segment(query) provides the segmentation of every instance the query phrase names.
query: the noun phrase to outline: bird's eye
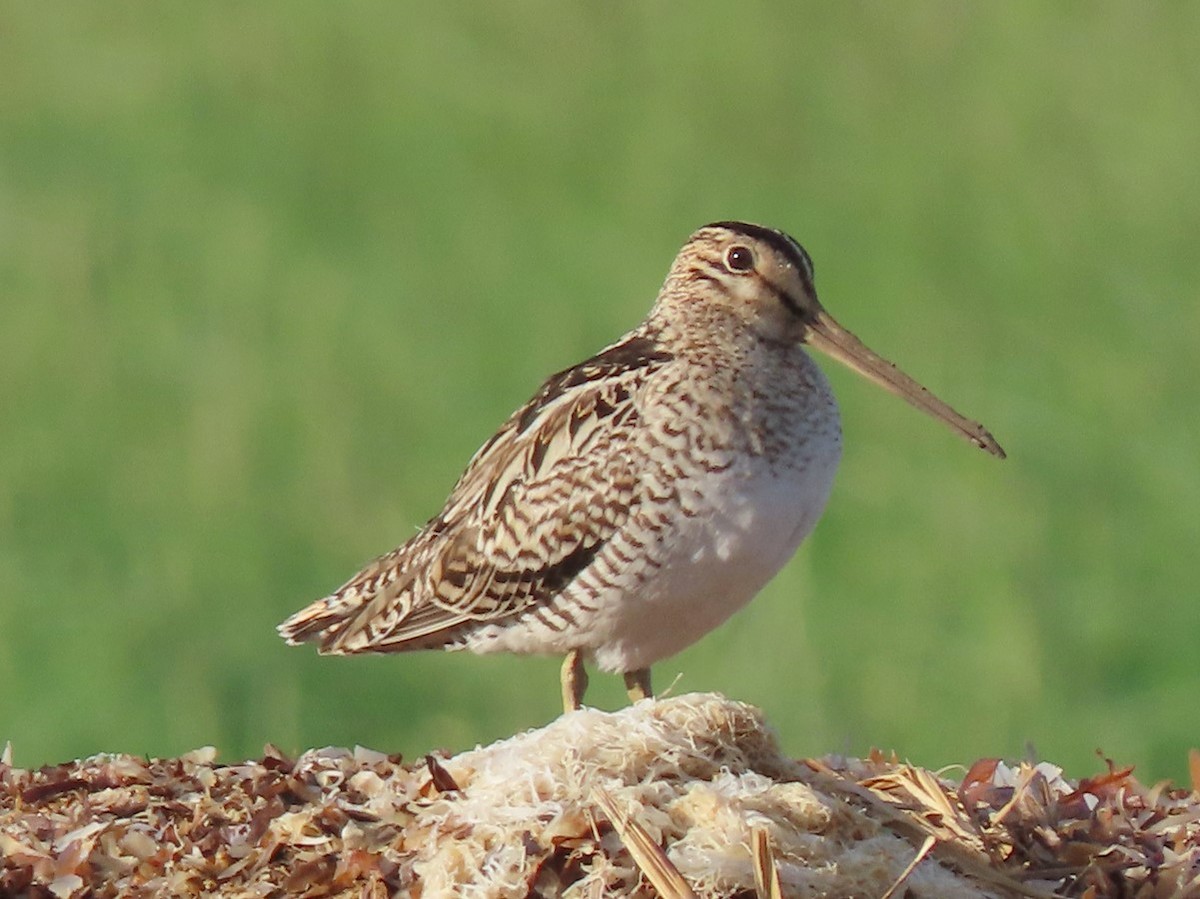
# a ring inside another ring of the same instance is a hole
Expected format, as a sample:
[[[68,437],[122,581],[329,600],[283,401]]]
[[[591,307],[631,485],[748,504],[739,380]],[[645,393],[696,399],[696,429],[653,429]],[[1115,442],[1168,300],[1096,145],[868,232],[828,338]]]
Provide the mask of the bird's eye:
[[[729,271],[737,273],[744,273],[754,269],[755,259],[753,252],[749,247],[742,245],[734,245],[725,252],[725,265]]]

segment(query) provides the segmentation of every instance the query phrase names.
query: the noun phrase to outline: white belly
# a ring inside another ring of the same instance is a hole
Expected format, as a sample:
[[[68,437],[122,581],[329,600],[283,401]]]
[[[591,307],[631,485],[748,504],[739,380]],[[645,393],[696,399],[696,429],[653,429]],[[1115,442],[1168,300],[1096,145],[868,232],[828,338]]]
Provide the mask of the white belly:
[[[704,486],[711,515],[679,520],[665,537],[659,549],[663,563],[653,575],[632,590],[612,590],[603,600],[589,629],[594,637],[587,642],[600,669],[624,672],[643,668],[690,645],[748,603],[786,563],[813,528],[826,505],[838,459],[836,451],[807,468],[799,478],[764,474],[744,480],[733,472]]]

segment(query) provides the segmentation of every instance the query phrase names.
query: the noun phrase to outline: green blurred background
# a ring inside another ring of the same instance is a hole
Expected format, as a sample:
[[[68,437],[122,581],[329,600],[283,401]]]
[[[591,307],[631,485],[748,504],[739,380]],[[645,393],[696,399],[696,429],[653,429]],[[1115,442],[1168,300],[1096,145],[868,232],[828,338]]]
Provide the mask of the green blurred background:
[[[288,750],[355,743],[412,754],[467,747],[549,721],[558,710],[557,660],[436,654],[339,660],[282,644],[273,626],[405,538],[437,509],[469,455],[544,376],[602,347],[643,317],[680,243],[702,222],[738,216],[790,231],[812,252],[825,305],[865,340],[999,436],[1011,457],[1000,464],[853,374],[827,365],[843,408],[847,450],[830,506],[815,535],[756,602],[692,649],[655,667],[658,687],[717,692],[763,706],[793,755],[888,748],[927,766],[1035,751],[1081,776],[1098,770],[1097,747],[1149,780],[1186,777],[1186,751],[1200,742],[1200,605],[1194,569],[1200,538],[1200,306],[1200,7],[1192,4],[697,4],[524,2],[470,5],[363,3],[2,4],[0,30],[0,732],[26,767],[108,750],[168,756],[213,743],[226,761],[257,755],[266,740]],[[625,701],[618,677],[594,677],[589,701],[608,708]]]

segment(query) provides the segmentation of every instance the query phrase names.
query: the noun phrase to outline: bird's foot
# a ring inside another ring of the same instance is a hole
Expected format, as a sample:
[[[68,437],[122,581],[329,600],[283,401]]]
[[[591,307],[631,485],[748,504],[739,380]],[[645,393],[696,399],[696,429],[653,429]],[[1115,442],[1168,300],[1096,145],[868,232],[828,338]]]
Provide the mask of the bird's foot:
[[[627,694],[632,702],[636,702],[642,699],[653,698],[653,692],[651,684],[651,676],[650,667],[624,673],[624,678]]]

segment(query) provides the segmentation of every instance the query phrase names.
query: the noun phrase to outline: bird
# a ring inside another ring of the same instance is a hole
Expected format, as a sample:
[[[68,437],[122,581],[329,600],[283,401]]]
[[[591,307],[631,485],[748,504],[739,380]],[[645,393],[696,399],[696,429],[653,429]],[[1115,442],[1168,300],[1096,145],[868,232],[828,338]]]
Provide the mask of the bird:
[[[748,603],[785,564],[812,530],[826,507],[843,448],[839,413],[829,382],[806,348],[816,349],[903,398],[995,457],[1006,455],[987,428],[959,414],[836,322],[818,301],[811,258],[797,241],[782,231],[749,222],[720,221],[695,230],[677,254],[651,310],[640,324],[595,355],[549,377],[472,457],[441,510],[401,546],[373,560],[337,590],[297,612],[277,627],[288,644],[315,642],[321,654],[385,653],[437,649],[563,656],[560,678],[564,713],[581,707],[588,680],[585,663],[622,676],[631,702],[652,697],[650,666],[695,642]]]

